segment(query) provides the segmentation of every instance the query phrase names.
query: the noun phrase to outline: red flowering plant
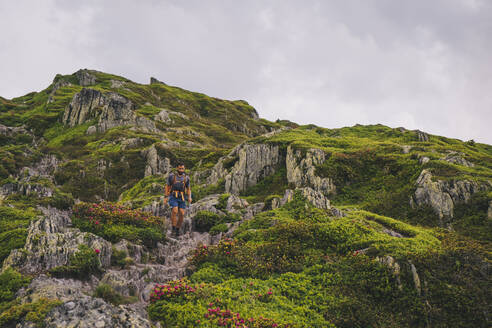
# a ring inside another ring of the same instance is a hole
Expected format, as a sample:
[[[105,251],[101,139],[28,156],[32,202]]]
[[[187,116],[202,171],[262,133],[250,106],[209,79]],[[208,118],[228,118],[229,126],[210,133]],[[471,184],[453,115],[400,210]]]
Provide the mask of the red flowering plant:
[[[186,278],[171,281],[165,284],[156,284],[151,292],[150,297],[150,302],[154,302],[162,300],[173,301],[187,299],[191,297],[195,297],[198,291],[205,287],[205,284],[195,285],[191,285]]]
[[[211,245],[209,246],[205,245],[201,245],[192,251],[189,259],[190,263],[194,265],[198,265],[206,261],[214,260],[219,260],[234,261],[233,257],[236,251],[237,245],[236,241],[230,238],[224,238],[219,241],[218,245]]]
[[[150,247],[155,247],[157,243],[165,241],[166,227],[164,221],[161,217],[154,216],[149,212],[145,212],[137,209],[133,209],[114,203],[104,201],[99,203],[90,203],[80,202],[74,206],[73,211],[72,223],[81,230],[92,232],[112,242],[117,242],[122,239],[126,239],[133,242],[142,243]]]
[[[292,326],[288,324],[282,324],[275,322],[275,320],[267,318],[260,316],[257,318],[245,318],[241,317],[240,313],[234,312],[229,309],[221,309],[219,305],[214,305],[214,303],[209,303],[207,311],[204,315],[204,318],[210,322],[214,326],[227,327],[231,328],[235,327],[246,328],[288,328]]]
[[[267,292],[261,293],[259,293],[256,297],[259,301],[264,302],[270,302],[273,298],[273,292],[272,288],[269,288]]]

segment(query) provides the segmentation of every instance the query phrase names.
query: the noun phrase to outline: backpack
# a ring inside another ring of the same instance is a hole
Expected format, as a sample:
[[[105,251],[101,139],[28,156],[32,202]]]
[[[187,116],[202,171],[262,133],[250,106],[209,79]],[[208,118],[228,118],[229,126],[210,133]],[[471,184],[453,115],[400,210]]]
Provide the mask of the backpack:
[[[182,180],[183,181],[177,181],[177,173],[173,173],[173,180],[171,186],[171,192],[177,191],[181,192],[185,192],[187,188],[186,187],[187,182],[188,184],[189,178],[184,172],[183,175],[184,176]]]

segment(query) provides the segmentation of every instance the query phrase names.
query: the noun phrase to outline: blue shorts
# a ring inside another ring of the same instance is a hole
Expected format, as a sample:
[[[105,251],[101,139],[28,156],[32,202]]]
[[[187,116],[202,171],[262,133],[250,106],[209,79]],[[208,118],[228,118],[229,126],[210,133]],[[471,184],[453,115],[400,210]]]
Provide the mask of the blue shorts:
[[[186,202],[180,198],[176,198],[174,195],[170,195],[169,198],[169,204],[171,208],[177,207],[181,209],[186,209]]]

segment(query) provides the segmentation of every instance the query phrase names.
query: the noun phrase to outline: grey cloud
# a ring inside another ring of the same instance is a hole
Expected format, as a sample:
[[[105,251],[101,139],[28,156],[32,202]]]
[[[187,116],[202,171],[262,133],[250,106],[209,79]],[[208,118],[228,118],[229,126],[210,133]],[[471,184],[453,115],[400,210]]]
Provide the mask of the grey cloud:
[[[257,108],[261,116],[270,119],[285,118],[301,123],[313,123],[328,127],[375,123],[421,129],[435,134],[492,143],[492,132],[489,127],[492,115],[492,68],[490,64],[492,49],[492,2],[468,0],[402,1],[247,1],[93,1],[84,2],[68,1],[47,1],[42,5],[34,0],[0,4],[0,10],[11,14],[0,23],[0,33],[5,46],[0,53],[0,67],[4,77],[0,83],[0,95],[9,98],[46,87],[56,73],[71,73],[80,68],[87,67],[122,75],[140,83],[148,83],[149,76],[155,76],[169,84],[227,99],[245,99]]]

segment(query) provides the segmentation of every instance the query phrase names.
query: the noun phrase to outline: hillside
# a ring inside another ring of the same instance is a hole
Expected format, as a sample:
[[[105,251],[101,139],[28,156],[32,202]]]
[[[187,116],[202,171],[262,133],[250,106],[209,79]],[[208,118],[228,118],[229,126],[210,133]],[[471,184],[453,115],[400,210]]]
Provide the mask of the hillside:
[[[312,125],[301,126],[289,121],[272,122],[259,118],[257,111],[244,100],[228,101],[174,87],[152,78],[149,84],[138,84],[120,76],[84,69],[69,75],[57,75],[47,89],[9,100],[0,97],[0,256],[2,262],[0,300],[0,326],[10,327],[85,327],[489,327],[491,322],[492,164],[492,146],[427,134],[421,131],[375,125],[328,129]],[[185,164],[192,183],[193,203],[189,206],[180,238],[170,237],[169,206],[163,204],[163,190],[167,176],[180,161]]]

